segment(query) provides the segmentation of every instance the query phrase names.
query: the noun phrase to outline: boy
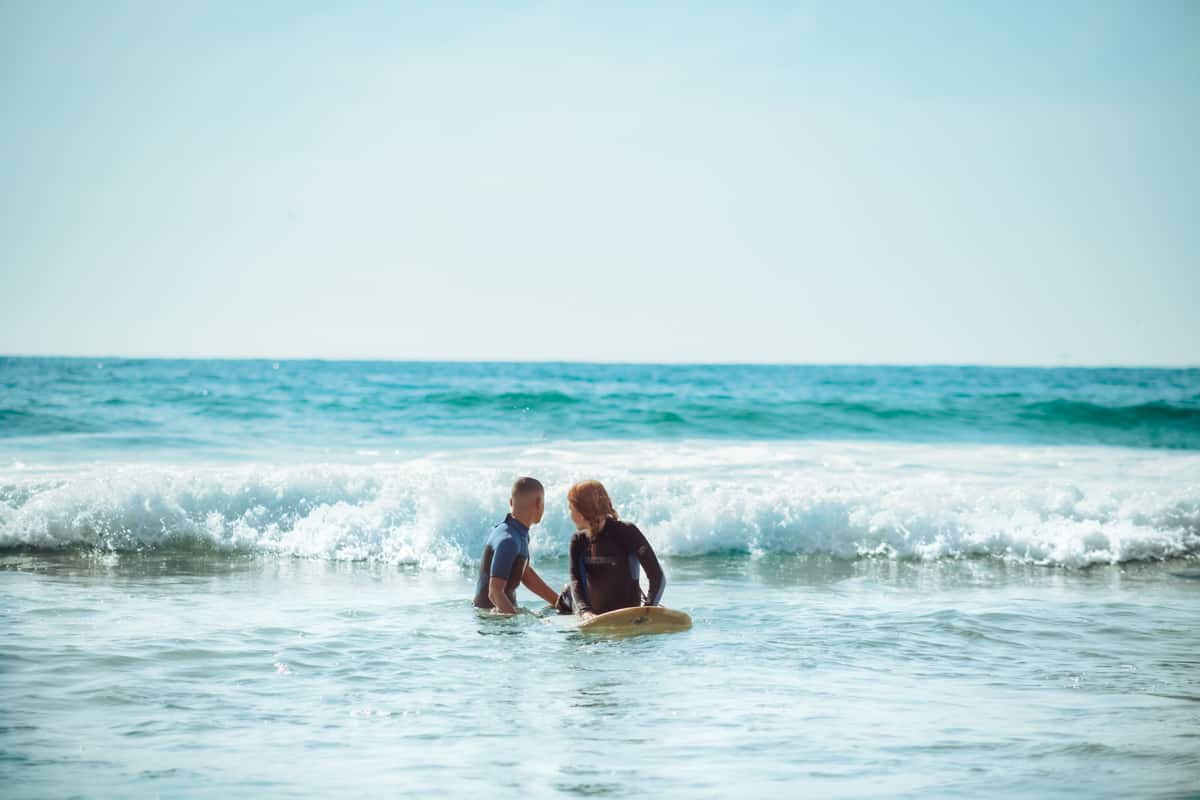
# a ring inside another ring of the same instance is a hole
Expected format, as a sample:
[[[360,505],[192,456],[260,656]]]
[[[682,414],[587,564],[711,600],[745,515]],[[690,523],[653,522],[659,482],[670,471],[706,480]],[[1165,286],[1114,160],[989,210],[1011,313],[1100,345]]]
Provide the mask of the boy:
[[[517,609],[515,590],[522,583],[549,604],[555,605],[559,595],[547,585],[529,564],[528,528],[541,521],[544,513],[544,486],[533,477],[522,477],[513,484],[510,501],[511,512],[490,533],[482,555],[474,604],[477,608],[489,609],[502,614],[515,614]]]

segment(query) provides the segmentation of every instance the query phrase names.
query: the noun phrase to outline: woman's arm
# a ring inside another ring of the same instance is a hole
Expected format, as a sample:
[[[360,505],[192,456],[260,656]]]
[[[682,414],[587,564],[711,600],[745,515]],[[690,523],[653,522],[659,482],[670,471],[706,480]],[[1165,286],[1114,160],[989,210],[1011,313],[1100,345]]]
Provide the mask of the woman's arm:
[[[649,588],[645,603],[647,605],[659,605],[665,586],[665,576],[654,551],[642,532],[634,525],[628,523],[625,546],[629,552],[635,553],[648,578]]]
[[[581,616],[594,614],[588,598],[586,583],[587,579],[583,562],[584,552],[587,545],[583,538],[587,535],[578,533],[573,536],[570,544],[569,553],[570,564],[569,573],[569,584],[575,612]]]

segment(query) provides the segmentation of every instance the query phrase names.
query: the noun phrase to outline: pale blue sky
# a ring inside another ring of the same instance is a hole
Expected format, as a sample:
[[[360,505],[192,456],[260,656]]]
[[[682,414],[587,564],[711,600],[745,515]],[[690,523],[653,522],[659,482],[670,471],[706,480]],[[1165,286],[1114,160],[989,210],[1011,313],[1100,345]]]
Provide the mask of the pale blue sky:
[[[0,353],[45,354],[541,360],[1200,365],[1200,5],[1194,2],[703,4],[440,4],[433,10],[388,3],[82,3],[0,2]]]

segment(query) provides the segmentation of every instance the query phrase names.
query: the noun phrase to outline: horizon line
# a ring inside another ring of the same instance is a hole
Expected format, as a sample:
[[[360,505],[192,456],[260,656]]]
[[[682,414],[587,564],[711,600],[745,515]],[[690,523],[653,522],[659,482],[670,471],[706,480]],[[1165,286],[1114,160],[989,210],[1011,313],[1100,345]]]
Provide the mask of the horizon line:
[[[1138,364],[1107,362],[1087,363],[1051,362],[963,362],[941,361],[919,362],[759,361],[702,361],[610,360],[455,358],[357,357],[294,356],[279,357],[250,355],[223,356],[120,355],[116,354],[42,354],[0,353],[0,359],[114,360],[121,361],[227,361],[280,363],[289,362],[433,364],[444,363],[456,364],[541,365],[567,364],[604,366],[723,367],[747,366],[756,367],[874,367],[923,368],[936,367],[959,368],[1054,369],[1128,369],[1193,370],[1200,369],[1200,362],[1188,364]]]

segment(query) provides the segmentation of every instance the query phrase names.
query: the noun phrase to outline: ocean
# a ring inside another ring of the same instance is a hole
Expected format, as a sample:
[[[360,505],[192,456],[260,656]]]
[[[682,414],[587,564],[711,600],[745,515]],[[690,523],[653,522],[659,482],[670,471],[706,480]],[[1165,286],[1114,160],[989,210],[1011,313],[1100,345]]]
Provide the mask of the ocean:
[[[739,797],[1200,797],[1200,369],[1142,369],[123,360],[0,357],[0,786],[5,797],[284,797],[465,795]],[[477,614],[469,601],[486,532],[505,515],[509,485],[524,474],[547,485],[547,516],[531,533],[532,562],[553,586],[566,581],[567,487],[586,477],[604,481],[621,516],[644,530],[667,571],[666,605],[690,612],[696,624],[688,633],[619,639],[582,635],[521,589],[526,614],[507,620]]]

